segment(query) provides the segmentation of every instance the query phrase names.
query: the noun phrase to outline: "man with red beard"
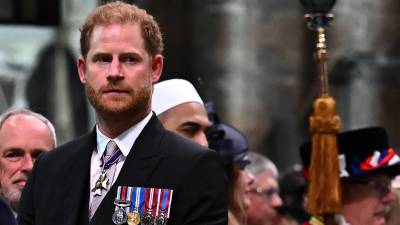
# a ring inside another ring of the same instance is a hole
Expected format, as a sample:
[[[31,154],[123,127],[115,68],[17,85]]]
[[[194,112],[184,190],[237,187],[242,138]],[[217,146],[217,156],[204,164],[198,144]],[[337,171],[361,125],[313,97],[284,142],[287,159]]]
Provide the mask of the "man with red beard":
[[[81,29],[81,55],[77,62],[79,78],[85,86],[88,98],[96,113],[96,126],[93,131],[44,155],[38,159],[21,198],[18,221],[20,225],[31,224],[45,225],[114,224],[132,224],[219,225],[226,225],[227,219],[226,181],[222,160],[217,153],[203,147],[165,129],[151,109],[152,84],[159,80],[163,66],[163,43],[158,25],[150,14],[134,5],[116,1],[98,7],[88,15]]]
[[[56,139],[53,125],[45,118],[41,115],[25,109],[19,108],[15,108],[4,112],[0,117],[0,194],[7,202],[16,216],[17,207],[20,200],[21,194],[36,159],[42,152],[46,152],[54,148],[56,144]]]
[[[387,135],[385,129],[381,127],[371,127],[339,133],[338,137],[339,162],[342,191],[342,208],[340,214],[335,216],[338,225],[386,225],[386,216],[389,210],[390,204],[395,200],[395,196],[391,188],[391,182],[392,178],[400,173],[400,158],[393,149],[389,147]],[[311,154],[311,142],[301,146],[301,155],[304,167],[308,168],[310,164]],[[320,218],[313,217],[308,224],[323,224]]]

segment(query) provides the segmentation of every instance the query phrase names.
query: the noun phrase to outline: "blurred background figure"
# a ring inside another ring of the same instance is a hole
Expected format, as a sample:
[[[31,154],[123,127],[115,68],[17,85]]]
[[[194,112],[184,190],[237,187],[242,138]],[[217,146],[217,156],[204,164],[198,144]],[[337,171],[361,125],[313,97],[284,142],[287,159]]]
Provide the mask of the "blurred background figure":
[[[280,195],[282,199],[283,204],[279,211],[283,218],[284,218],[285,224],[296,225],[302,224],[307,221],[308,221],[310,217],[305,208],[305,202],[307,187],[307,183],[306,179],[303,174],[303,168],[300,164],[296,164],[291,168],[282,174],[279,179]]]
[[[41,115],[26,109],[20,108],[13,108],[3,113],[0,117],[0,195],[8,202],[15,216],[20,198],[21,194],[36,159],[41,153],[51,150],[56,146],[56,139],[55,130],[51,122]]]
[[[266,157],[254,152],[248,152],[248,158],[251,163],[249,164],[248,169],[254,177],[254,182],[251,186],[249,192],[250,204],[246,211],[248,223],[248,225],[278,225],[282,223],[281,217],[278,213],[278,208],[282,206],[282,200],[279,195],[278,175],[278,171],[274,163]]]
[[[207,147],[208,145],[205,133],[206,130],[209,126],[207,115],[203,101],[194,87],[190,82],[182,79],[173,79],[169,80],[163,81],[154,85],[152,104],[152,109],[156,114],[166,129],[179,134],[198,143],[203,146]]]
[[[37,65],[33,68],[32,73],[26,84],[26,97],[29,108],[33,111],[43,115],[51,121],[53,121],[56,129],[59,142],[63,143],[75,137],[80,136],[87,132],[91,127],[88,122],[89,120],[89,110],[85,96],[85,91],[80,82],[78,72],[76,68],[76,57],[68,46],[53,42],[43,47],[36,57]],[[56,64],[60,61],[65,61],[61,64]]]
[[[394,180],[392,182],[392,190],[396,197],[396,200],[392,203],[390,204],[390,208],[386,218],[387,222],[387,224],[385,225],[399,225],[400,223],[400,176],[396,176]]]
[[[346,131],[338,134],[339,165],[342,191],[342,208],[340,214],[335,215],[336,222],[341,225],[343,224],[360,225],[387,225],[386,217],[391,204],[396,200],[395,196],[392,191],[391,182],[394,177],[400,174],[400,158],[394,150],[389,145],[386,130],[382,127],[368,127],[366,128]],[[305,168],[309,168],[311,157],[311,142],[304,144],[301,148],[301,155]],[[321,218],[312,217],[309,224],[314,224],[313,220],[320,220]]]
[[[215,150],[220,154],[224,161],[228,178],[228,225],[242,225],[247,224],[246,211],[250,204],[249,193],[251,184],[254,182],[254,178],[246,168],[250,163],[247,157],[247,154],[249,149],[247,141],[243,134],[232,126],[221,122],[219,118],[214,111],[212,103],[206,105],[209,118],[212,124],[210,128],[207,131],[207,138],[210,148]]]

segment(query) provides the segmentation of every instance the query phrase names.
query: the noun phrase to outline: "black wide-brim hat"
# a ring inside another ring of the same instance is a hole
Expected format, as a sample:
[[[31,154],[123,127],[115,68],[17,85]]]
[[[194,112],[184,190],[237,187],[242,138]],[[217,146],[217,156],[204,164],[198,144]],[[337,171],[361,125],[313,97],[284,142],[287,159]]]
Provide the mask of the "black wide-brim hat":
[[[338,145],[340,169],[340,177],[344,179],[360,177],[377,174],[385,174],[391,177],[393,177],[400,174],[400,158],[393,149],[389,147],[387,134],[384,128],[380,127],[372,127],[366,128],[343,132],[338,134]],[[302,162],[305,168],[310,167],[311,151],[311,142],[303,144],[300,148],[300,151]]]

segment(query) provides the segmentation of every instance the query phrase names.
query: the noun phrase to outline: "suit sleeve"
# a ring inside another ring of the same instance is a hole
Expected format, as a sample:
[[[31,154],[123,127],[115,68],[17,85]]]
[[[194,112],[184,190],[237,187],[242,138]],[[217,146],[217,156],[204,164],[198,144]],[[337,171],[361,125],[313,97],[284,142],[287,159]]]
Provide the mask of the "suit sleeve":
[[[179,190],[179,195],[177,196],[176,203],[184,207],[180,207],[175,211],[176,221],[172,224],[187,225],[227,225],[227,180],[223,164],[221,159],[217,153],[210,151],[205,151],[194,161],[192,168],[188,171],[188,175]]]
[[[35,179],[40,162],[41,157],[39,157],[36,161],[34,165],[33,169],[25,186],[22,193],[20,201],[18,207],[18,215],[17,220],[19,225],[31,225],[35,224],[35,216],[34,209],[35,211],[34,200],[34,187]]]

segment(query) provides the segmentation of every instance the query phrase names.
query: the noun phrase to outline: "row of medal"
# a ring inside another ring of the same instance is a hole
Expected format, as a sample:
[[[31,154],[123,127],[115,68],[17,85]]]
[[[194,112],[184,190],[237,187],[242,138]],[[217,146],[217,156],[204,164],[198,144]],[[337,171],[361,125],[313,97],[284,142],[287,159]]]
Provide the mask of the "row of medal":
[[[118,186],[117,195],[114,201],[115,206],[115,210],[112,216],[112,220],[116,225],[120,225],[127,223],[130,225],[166,225],[168,219],[169,219],[173,190],[170,189],[154,188],[132,187],[124,186]]]

